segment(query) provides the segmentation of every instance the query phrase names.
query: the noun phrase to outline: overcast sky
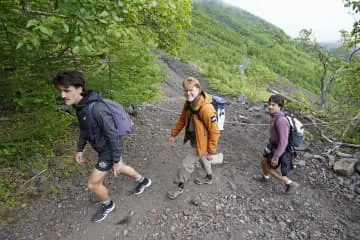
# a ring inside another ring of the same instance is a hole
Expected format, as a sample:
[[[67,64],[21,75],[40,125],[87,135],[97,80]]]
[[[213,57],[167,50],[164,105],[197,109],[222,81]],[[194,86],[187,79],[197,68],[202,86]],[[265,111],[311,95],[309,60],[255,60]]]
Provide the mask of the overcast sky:
[[[340,35],[339,30],[344,29],[350,31],[355,18],[349,13],[350,9],[343,6],[344,5],[342,0],[223,0],[223,1],[239,7],[255,15],[260,17],[282,29],[293,38],[298,36],[300,30],[304,28],[312,29],[317,41],[321,42],[332,41],[336,41],[340,40]]]

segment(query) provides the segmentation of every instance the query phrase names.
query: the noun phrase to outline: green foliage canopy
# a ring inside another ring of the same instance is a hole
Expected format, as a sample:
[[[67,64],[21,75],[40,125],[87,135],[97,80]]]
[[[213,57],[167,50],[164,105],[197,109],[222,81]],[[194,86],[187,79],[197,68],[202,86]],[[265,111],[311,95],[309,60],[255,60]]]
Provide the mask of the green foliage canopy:
[[[111,1],[81,0],[77,1],[65,0],[53,1],[45,0],[23,1],[18,0],[10,1],[0,1],[0,104],[1,114],[9,116],[9,121],[1,121],[0,163],[13,166],[30,163],[28,156],[46,151],[58,136],[66,132],[72,124],[72,116],[65,114],[59,114],[56,107],[59,102],[51,81],[53,74],[62,69],[74,68],[84,72],[87,79],[88,87],[102,91],[104,95],[124,103],[136,104],[153,99],[157,96],[157,90],[151,85],[163,79],[162,71],[151,51],[157,47],[175,54],[184,40],[184,31],[190,24],[192,0],[133,0]]]

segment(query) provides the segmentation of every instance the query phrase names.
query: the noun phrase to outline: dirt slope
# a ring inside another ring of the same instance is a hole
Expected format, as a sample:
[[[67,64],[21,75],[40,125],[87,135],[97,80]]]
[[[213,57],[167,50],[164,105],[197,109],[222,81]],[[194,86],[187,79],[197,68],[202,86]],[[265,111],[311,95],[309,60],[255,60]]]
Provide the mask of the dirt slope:
[[[234,239],[360,239],[358,234],[360,223],[359,197],[350,186],[360,183],[360,177],[342,178],[335,176],[325,163],[314,159],[308,160],[304,167],[297,166],[291,177],[302,184],[296,194],[289,196],[283,194],[284,186],[274,181],[266,187],[252,180],[254,175],[259,174],[259,156],[268,134],[267,125],[261,125],[268,122],[268,116],[263,106],[255,106],[243,105],[232,99],[231,104],[227,109],[227,122],[220,143],[220,150],[225,154],[225,164],[214,167],[214,185],[198,186],[191,181],[186,185],[186,192],[176,200],[168,200],[165,193],[173,187],[172,180],[175,172],[189,146],[182,144],[182,134],[178,139],[176,146],[168,145],[169,132],[182,106],[181,80],[189,74],[199,76],[195,69],[170,57],[164,57],[164,62],[169,65],[168,81],[163,84],[164,96],[160,102],[142,106],[135,124],[134,134],[126,140],[124,160],[139,171],[152,179],[153,185],[140,196],[129,194],[136,183],[125,177],[111,178],[106,182],[117,207],[103,223],[97,224],[90,223],[89,219],[100,204],[89,201],[89,195],[86,185],[86,174],[75,176],[63,182],[65,191],[37,201],[27,212],[22,212],[7,226],[0,227],[0,239],[87,239],[91,240],[104,239],[108,240],[121,239],[143,240],[156,239],[186,239],[217,240]],[[96,155],[89,149],[88,156],[94,162]],[[204,175],[200,167],[192,177]],[[322,146],[313,146],[313,151],[320,151]],[[244,116],[248,125],[240,124]],[[86,169],[88,173],[91,169],[91,164]],[[297,160],[302,160],[303,152]]]

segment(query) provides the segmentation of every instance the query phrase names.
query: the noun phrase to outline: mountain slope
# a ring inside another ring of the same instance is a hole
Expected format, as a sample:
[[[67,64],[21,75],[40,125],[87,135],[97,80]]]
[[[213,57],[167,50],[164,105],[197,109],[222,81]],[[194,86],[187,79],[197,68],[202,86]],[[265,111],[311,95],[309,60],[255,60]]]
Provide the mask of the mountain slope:
[[[316,71],[317,60],[313,58],[310,54],[304,51],[300,46],[280,29],[269,23],[243,10],[222,3],[217,1],[202,1],[194,4],[192,16],[192,27],[188,33],[189,42],[186,44],[181,53],[181,58],[185,61],[195,62],[206,76],[210,79],[210,86],[222,92],[237,94],[245,92],[251,94],[251,89],[264,90],[268,84],[277,80],[279,75],[303,87],[316,92],[318,91],[316,81],[319,77]],[[248,56],[251,56],[251,61],[243,75],[239,69],[240,65],[246,60]]]

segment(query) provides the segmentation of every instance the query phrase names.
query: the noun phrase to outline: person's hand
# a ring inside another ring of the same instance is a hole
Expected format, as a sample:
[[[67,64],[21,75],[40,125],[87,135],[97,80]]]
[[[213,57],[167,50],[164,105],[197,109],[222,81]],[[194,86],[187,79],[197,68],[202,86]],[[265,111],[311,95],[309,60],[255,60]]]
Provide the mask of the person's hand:
[[[174,145],[175,141],[175,137],[172,137],[172,135],[169,139],[169,143],[170,145]]]
[[[75,158],[76,162],[80,165],[83,165],[86,161],[84,157],[83,156],[83,152],[76,152]]]
[[[116,177],[120,175],[121,173],[121,163],[119,162],[114,162],[113,164],[113,168],[114,176]]]
[[[206,157],[207,160],[209,161],[213,160],[213,159],[215,155],[216,154],[210,154],[208,153]]]
[[[273,158],[271,161],[271,165],[274,167],[278,165],[278,160]]]

